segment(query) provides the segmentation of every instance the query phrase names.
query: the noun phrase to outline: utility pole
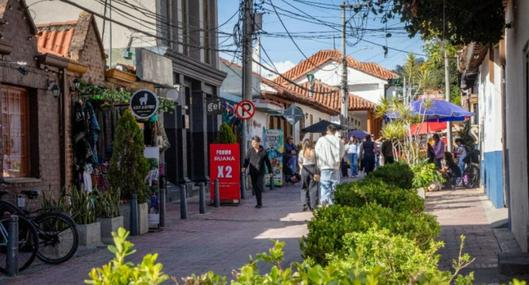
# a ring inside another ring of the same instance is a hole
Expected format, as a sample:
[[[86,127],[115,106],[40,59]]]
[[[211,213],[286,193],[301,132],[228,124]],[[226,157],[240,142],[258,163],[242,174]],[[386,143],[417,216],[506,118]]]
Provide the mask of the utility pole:
[[[242,100],[252,100],[252,80],[253,52],[252,46],[253,24],[253,0],[244,0],[243,36],[242,43],[243,58],[242,67]],[[247,120],[242,120],[241,141],[241,164],[247,156],[248,147],[247,142],[248,139],[247,134],[248,125]],[[241,186],[241,197],[244,198],[246,189],[245,190],[246,181],[242,181]],[[241,179],[246,176],[241,174]]]
[[[343,122],[340,123],[347,123],[348,115],[349,98],[348,93],[347,66],[346,43],[346,8],[352,9],[354,5],[346,5],[344,0],[340,6],[342,10],[342,68],[341,91],[342,98],[341,102],[342,104],[341,107],[341,115]]]
[[[450,85],[449,64],[449,60],[448,58],[447,43],[445,39],[443,43],[444,55],[445,79],[445,100],[449,102],[450,100]],[[452,152],[452,127],[451,122],[447,122],[447,148],[448,152]]]

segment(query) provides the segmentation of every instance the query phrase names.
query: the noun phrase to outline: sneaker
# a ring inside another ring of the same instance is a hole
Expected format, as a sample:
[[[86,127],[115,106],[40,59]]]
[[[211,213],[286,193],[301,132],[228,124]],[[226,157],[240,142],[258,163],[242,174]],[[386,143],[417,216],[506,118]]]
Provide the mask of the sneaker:
[[[256,205],[255,208],[262,208],[262,205]]]

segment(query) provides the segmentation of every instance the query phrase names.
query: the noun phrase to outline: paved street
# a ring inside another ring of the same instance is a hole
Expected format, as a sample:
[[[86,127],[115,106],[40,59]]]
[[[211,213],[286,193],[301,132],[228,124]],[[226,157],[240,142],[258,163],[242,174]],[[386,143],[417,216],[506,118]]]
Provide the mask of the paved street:
[[[136,244],[137,252],[133,261],[137,261],[147,252],[159,252],[159,260],[164,264],[166,273],[178,277],[186,276],[192,273],[201,273],[211,270],[217,273],[229,275],[233,269],[237,268],[248,260],[249,255],[264,251],[269,248],[271,239],[286,241],[285,254],[285,262],[300,261],[299,238],[306,233],[306,222],[312,215],[308,212],[300,212],[299,187],[288,187],[264,193],[264,209],[254,209],[254,199],[247,199],[239,206],[226,206],[219,209],[209,208],[207,215],[198,215],[198,204],[190,203],[191,217],[184,221],[179,219],[178,207],[170,206],[167,227],[163,232],[148,234],[130,239]],[[91,268],[105,263],[112,257],[105,248],[101,248],[92,253],[77,257],[59,266],[52,266],[40,264],[33,266],[17,278],[3,282],[0,278],[0,284],[37,284],[41,285],[52,284],[82,284]]]
[[[438,221],[441,225],[441,232],[440,239],[445,242],[445,247],[439,251],[442,256],[440,267],[445,270],[451,269],[451,261],[458,258],[460,243],[460,235],[464,234],[466,238],[464,250],[476,259],[469,267],[467,271],[475,271],[476,284],[496,284],[509,281],[513,278],[504,276],[498,273],[497,255],[500,251],[500,243],[505,241],[499,241],[494,233],[494,227],[502,223],[507,217],[507,209],[494,209],[484,194],[479,190],[457,190],[455,191],[443,191],[427,193],[426,209],[438,217]]]

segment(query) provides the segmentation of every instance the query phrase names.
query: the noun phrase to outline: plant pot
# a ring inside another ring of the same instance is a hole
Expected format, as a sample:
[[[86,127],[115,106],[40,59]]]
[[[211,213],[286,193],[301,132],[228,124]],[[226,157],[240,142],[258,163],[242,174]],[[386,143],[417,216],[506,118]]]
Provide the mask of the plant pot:
[[[76,225],[78,231],[79,237],[79,245],[81,246],[85,246],[92,247],[101,245],[101,226],[100,222],[94,222],[96,223],[86,224],[80,224]]]
[[[139,211],[139,235],[147,233],[149,231],[148,212],[148,204],[146,203],[142,203],[138,205]]]
[[[101,225],[101,241],[106,244],[112,244],[113,242],[112,234],[110,233],[117,231],[118,227],[123,227],[124,223],[124,219],[122,215],[117,217],[111,218],[102,218],[98,219]]]
[[[127,204],[123,204],[119,206],[119,212],[120,214],[123,218],[123,227],[128,231],[130,231],[130,206],[127,202]]]

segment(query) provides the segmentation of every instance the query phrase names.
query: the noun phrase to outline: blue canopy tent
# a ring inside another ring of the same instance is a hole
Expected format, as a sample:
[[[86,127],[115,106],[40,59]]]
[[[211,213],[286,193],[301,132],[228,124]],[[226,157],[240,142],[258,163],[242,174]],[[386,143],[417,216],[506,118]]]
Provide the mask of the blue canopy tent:
[[[425,116],[425,122],[433,122],[464,121],[466,117],[474,116],[474,114],[465,110],[459,106],[444,100],[437,99],[433,99],[429,100],[422,99],[414,101],[410,104],[411,109],[414,115]],[[389,112],[384,116],[390,120],[399,118],[400,115],[396,112]]]

